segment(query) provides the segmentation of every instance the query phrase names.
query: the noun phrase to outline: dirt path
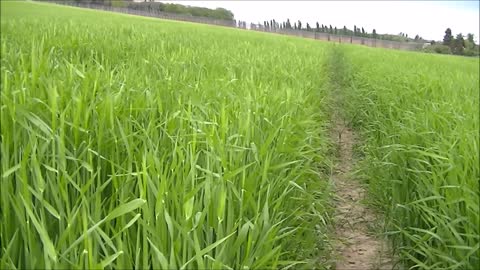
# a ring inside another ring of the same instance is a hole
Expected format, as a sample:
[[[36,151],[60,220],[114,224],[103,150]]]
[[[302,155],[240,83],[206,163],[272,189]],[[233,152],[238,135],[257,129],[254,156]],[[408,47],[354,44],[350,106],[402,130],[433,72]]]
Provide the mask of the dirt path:
[[[384,240],[376,238],[369,228],[375,226],[376,220],[375,213],[361,202],[365,194],[365,190],[357,180],[351,178],[351,173],[355,162],[352,149],[355,142],[355,135],[342,118],[336,112],[333,118],[334,125],[332,132],[333,139],[337,142],[338,151],[337,162],[332,177],[335,187],[337,197],[335,202],[336,208],[335,220],[337,240],[336,249],[338,257],[336,261],[336,270],[342,270],[353,269],[357,270],[386,269],[393,269],[393,263],[389,258],[387,250],[388,246]]]

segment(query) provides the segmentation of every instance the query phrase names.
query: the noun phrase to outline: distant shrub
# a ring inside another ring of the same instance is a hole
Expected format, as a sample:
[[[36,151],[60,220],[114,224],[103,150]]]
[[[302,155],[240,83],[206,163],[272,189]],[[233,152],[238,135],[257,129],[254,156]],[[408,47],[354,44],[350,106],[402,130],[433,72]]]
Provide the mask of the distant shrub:
[[[452,54],[451,48],[445,45],[439,44],[434,44],[436,45],[431,45],[424,48],[424,52],[431,53],[449,54]]]
[[[464,55],[467,56],[478,56],[480,55],[479,46],[475,46],[475,48],[469,48],[464,50]]]

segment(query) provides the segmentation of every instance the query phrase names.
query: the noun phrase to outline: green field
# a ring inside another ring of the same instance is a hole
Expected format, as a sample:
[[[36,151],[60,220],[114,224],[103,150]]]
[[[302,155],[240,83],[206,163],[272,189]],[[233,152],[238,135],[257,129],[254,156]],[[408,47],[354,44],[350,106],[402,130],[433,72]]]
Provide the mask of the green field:
[[[479,72],[478,59],[394,51],[350,45],[336,45],[305,39],[219,27],[146,18],[28,2],[1,2],[1,101],[0,268],[208,269],[329,268],[332,263],[332,186],[329,179],[334,149],[329,135],[331,112],[340,109],[362,135],[363,141],[357,152],[362,159],[357,174],[368,183],[371,201],[385,214],[387,231],[404,265],[425,268],[469,269],[479,264]],[[342,95],[344,109],[332,106],[335,95]]]

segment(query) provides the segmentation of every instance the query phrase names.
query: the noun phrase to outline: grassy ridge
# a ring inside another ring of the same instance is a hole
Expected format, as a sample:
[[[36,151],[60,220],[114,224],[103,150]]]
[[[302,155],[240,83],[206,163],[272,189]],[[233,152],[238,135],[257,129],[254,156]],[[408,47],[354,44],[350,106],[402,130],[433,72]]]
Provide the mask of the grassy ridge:
[[[394,243],[407,265],[423,269],[476,269],[480,263],[479,248],[479,143],[479,70],[478,59],[473,59],[361,48],[346,46],[342,48],[344,80],[347,113],[354,124],[362,130],[366,145],[360,151],[366,155],[361,167],[361,173],[368,182],[374,199],[385,211]]]
[[[317,42],[224,28],[172,22],[96,12],[34,3],[1,1],[1,183],[0,268],[195,268],[261,268],[293,265],[299,259],[316,258],[327,246],[322,241],[328,220],[326,203],[329,188],[319,173],[319,167],[328,162],[325,153],[328,147],[325,130],[328,118],[324,66],[326,46]]]

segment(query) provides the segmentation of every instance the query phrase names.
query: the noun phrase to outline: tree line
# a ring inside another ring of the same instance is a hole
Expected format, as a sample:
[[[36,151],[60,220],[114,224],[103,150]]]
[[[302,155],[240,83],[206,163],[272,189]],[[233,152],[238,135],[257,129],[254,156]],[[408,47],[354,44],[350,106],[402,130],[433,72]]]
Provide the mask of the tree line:
[[[229,10],[222,8],[211,9],[202,7],[186,6],[187,5],[169,3],[155,2],[151,0],[140,2],[133,2],[133,0],[125,0],[121,1],[115,0],[73,0],[73,2],[80,3],[91,4],[95,4],[107,6],[120,7],[125,7],[131,9],[142,11],[154,11],[172,13],[191,16],[202,17],[220,20],[225,20],[234,22],[234,14]]]
[[[480,56],[480,50],[479,45],[475,44],[474,39],[474,34],[470,33],[467,33],[466,40],[462,33],[458,33],[454,38],[451,28],[447,28],[442,42],[432,42],[430,46],[426,48],[426,52],[431,52],[445,54],[449,54],[471,56]]]
[[[286,29],[308,31],[338,35],[354,36],[385,40],[405,42],[411,41],[428,44],[432,46],[425,46],[424,51],[428,52],[471,56],[479,56],[480,47],[474,41],[474,36],[471,32],[465,37],[460,33],[454,37],[450,28],[445,31],[445,35],[442,42],[428,41],[418,35],[418,34],[413,38],[402,32],[397,35],[385,34],[378,34],[374,28],[370,33],[363,27],[357,27],[355,24],[352,30],[344,26],[338,29],[336,26],[320,24],[319,22],[312,26],[308,23],[303,24],[300,20],[293,22],[293,25],[289,18],[281,23],[273,19],[256,24],[251,23],[249,28],[256,30],[273,31]]]
[[[179,4],[156,2],[132,2],[134,1],[128,3],[127,7],[133,9],[147,11],[156,11],[172,13],[202,17],[210,18],[215,19],[233,21],[234,19],[234,14],[230,11],[226,9],[222,8],[211,9],[202,7],[187,6]]]
[[[297,30],[308,31],[338,35],[354,36],[377,39],[385,40],[398,41],[409,42],[407,41],[426,42],[423,38],[417,35],[413,38],[408,37],[408,34],[400,33],[399,35],[383,34],[378,34],[375,28],[370,32],[363,27],[354,25],[353,29],[346,28],[348,26],[339,27],[325,24],[321,24],[317,21],[314,26],[307,23],[303,23],[299,20],[292,23],[289,18],[288,20],[282,22],[278,22],[274,19],[271,20],[256,24],[251,23],[249,28],[253,29],[269,31],[274,31],[277,29],[284,30],[282,29]]]

